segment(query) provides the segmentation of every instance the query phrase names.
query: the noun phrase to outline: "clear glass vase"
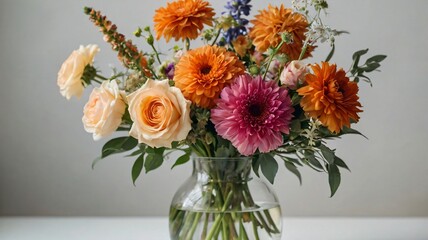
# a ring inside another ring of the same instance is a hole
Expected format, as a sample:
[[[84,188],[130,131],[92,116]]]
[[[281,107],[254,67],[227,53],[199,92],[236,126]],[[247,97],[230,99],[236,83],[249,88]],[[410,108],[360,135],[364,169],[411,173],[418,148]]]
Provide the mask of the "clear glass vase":
[[[230,240],[234,239],[245,240],[258,240],[281,239],[282,219],[280,206],[275,193],[267,183],[259,178],[252,176],[252,165],[251,158],[246,157],[232,158],[215,158],[193,157],[193,170],[192,174],[177,191],[172,201],[169,216],[169,222],[170,236],[172,240],[185,240],[215,239]]]

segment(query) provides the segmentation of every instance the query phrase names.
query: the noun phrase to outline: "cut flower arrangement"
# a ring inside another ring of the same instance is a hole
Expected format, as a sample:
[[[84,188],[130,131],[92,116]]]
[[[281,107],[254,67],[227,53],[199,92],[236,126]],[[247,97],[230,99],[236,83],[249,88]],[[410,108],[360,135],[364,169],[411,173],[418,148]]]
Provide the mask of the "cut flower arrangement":
[[[152,48],[151,52],[141,52],[134,43],[119,32],[116,26],[99,11],[85,6],[84,11],[104,35],[104,40],[110,44],[124,67],[123,71],[114,70],[110,77],[103,76],[92,63],[100,47],[93,45],[82,46],[71,54],[59,70],[57,82],[62,95],[68,99],[74,96],[80,98],[85,88],[95,85],[84,108],[82,121],[86,131],[93,134],[94,140],[106,138],[116,131],[123,132],[124,136],[111,139],[105,143],[100,156],[94,163],[113,154],[126,152],[136,160],[131,170],[134,183],[144,169],[146,173],[161,166],[167,155],[174,151],[181,152],[173,167],[186,163],[191,159],[223,159],[233,173],[242,168],[239,158],[250,160],[249,168],[259,177],[260,172],[272,184],[281,163],[302,181],[298,167],[306,165],[318,172],[327,172],[332,197],[341,181],[340,168],[349,169],[344,161],[335,154],[335,150],[328,147],[326,140],[338,138],[346,134],[361,134],[350,125],[357,122],[362,109],[358,95],[360,81],[371,82],[367,74],[378,69],[386,56],[376,55],[362,60],[368,49],[357,51],[352,56],[353,62],[347,72],[331,62],[335,49],[335,40],[338,35],[347,33],[324,25],[322,18],[329,4],[323,0],[293,0],[290,7],[269,5],[249,19],[251,9],[250,0],[232,0],[226,3],[224,12],[217,17],[209,2],[202,0],[175,0],[156,10],[153,19],[154,26],[138,28],[133,35]],[[203,216],[199,213],[182,213],[176,208],[171,209],[170,223],[171,236],[175,239],[261,239],[261,231],[271,237],[281,232],[268,211],[255,214],[235,214],[235,210],[257,207],[246,185],[239,187],[229,184],[215,166],[208,165],[206,170],[209,180],[205,186],[209,188],[200,198],[217,212]],[[312,63],[309,59],[320,44],[329,44],[331,50],[324,62]],[[157,47],[156,40],[177,41],[177,46],[166,52]],[[203,45],[192,47],[194,39],[202,39]],[[200,232],[196,231],[199,220],[202,224]]]

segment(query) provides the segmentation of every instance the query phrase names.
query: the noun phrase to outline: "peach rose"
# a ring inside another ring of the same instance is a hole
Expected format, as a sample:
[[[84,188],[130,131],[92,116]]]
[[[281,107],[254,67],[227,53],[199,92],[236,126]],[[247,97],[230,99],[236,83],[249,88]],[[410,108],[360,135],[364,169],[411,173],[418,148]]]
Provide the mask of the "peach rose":
[[[120,91],[116,82],[117,81],[104,81],[99,88],[94,88],[87,103],[84,108],[84,114],[82,120],[86,131],[93,134],[93,139],[96,140],[109,135],[115,131],[121,123],[123,114],[125,113],[126,107],[124,92]]]
[[[301,61],[294,60],[296,61],[291,61],[287,66],[282,72],[280,76],[280,80],[282,84],[289,88],[293,90],[297,89],[298,84],[303,84],[304,76],[305,76],[307,72],[307,68],[305,64]]]
[[[69,100],[73,96],[80,98],[83,92],[84,88],[83,83],[81,79],[83,75],[85,67],[89,64],[92,65],[93,63],[94,55],[99,51],[99,47],[96,45],[88,45],[85,47],[81,45],[79,49],[72,52],[71,54],[62,65],[58,74],[57,83],[60,89],[60,93]]]
[[[185,99],[179,88],[169,86],[168,80],[159,81],[148,79],[146,83],[139,89],[128,96],[129,107],[129,111],[133,124],[129,133],[133,137],[138,139],[139,143],[144,143],[152,147],[171,147],[171,142],[183,140],[187,137],[188,133],[191,129],[190,108],[191,102]]]

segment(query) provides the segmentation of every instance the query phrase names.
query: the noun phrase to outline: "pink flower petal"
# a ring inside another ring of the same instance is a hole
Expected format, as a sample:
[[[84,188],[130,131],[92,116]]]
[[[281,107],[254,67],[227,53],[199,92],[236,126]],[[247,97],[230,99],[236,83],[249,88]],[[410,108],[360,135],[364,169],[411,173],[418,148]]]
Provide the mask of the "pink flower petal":
[[[286,89],[279,87],[274,81],[265,81],[259,76],[254,78],[249,75],[242,75],[237,77],[235,83],[223,89],[217,102],[217,106],[211,110],[211,120],[214,124],[218,134],[232,143],[242,155],[252,155],[258,150],[261,152],[269,152],[279,147],[283,142],[282,134],[289,134],[289,127],[294,109],[291,104],[291,100]]]

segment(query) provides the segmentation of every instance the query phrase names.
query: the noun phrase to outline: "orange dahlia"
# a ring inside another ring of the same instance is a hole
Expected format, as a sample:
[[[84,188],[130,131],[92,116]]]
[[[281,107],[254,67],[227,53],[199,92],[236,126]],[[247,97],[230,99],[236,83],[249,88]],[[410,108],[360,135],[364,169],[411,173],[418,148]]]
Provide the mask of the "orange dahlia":
[[[174,81],[176,86],[182,91],[185,98],[190,100],[197,105],[206,108],[211,108],[215,106],[214,100],[218,98],[223,88],[234,80],[235,77],[243,74],[245,69],[243,64],[234,53],[228,51],[224,48],[216,46],[210,46],[208,45],[188,51],[180,60],[175,67]]]
[[[212,26],[213,22],[214,10],[210,6],[209,2],[201,0],[178,0],[173,2],[167,3],[167,6],[157,9],[154,16],[154,26],[156,34],[156,38],[159,40],[161,36],[164,36],[167,42],[173,37],[177,42],[180,38],[183,40],[187,38],[192,39],[196,39],[203,28],[204,24]]]
[[[279,45],[282,39],[280,34],[289,33],[292,37],[292,43],[283,45],[279,51],[288,55],[291,60],[297,60],[299,57],[306,37],[304,35],[307,30],[308,23],[305,17],[298,13],[294,13],[291,9],[285,8],[282,4],[279,8],[269,5],[268,9],[260,10],[258,15],[255,16],[255,19],[250,21],[254,26],[250,28],[249,37],[252,39],[257,51],[264,52],[270,47],[275,47]],[[311,56],[311,51],[313,50],[314,46],[308,46],[304,58]]]
[[[362,112],[360,103],[358,100],[358,84],[350,81],[343,69],[338,70],[335,64],[330,65],[328,62],[322,62],[322,66],[316,64],[312,66],[313,74],[307,74],[305,78],[307,85],[298,89],[297,93],[303,97],[300,103],[303,109],[309,116],[317,119],[333,133],[339,133],[343,126],[350,127],[350,121],[352,120],[356,122],[359,120],[358,112]]]

